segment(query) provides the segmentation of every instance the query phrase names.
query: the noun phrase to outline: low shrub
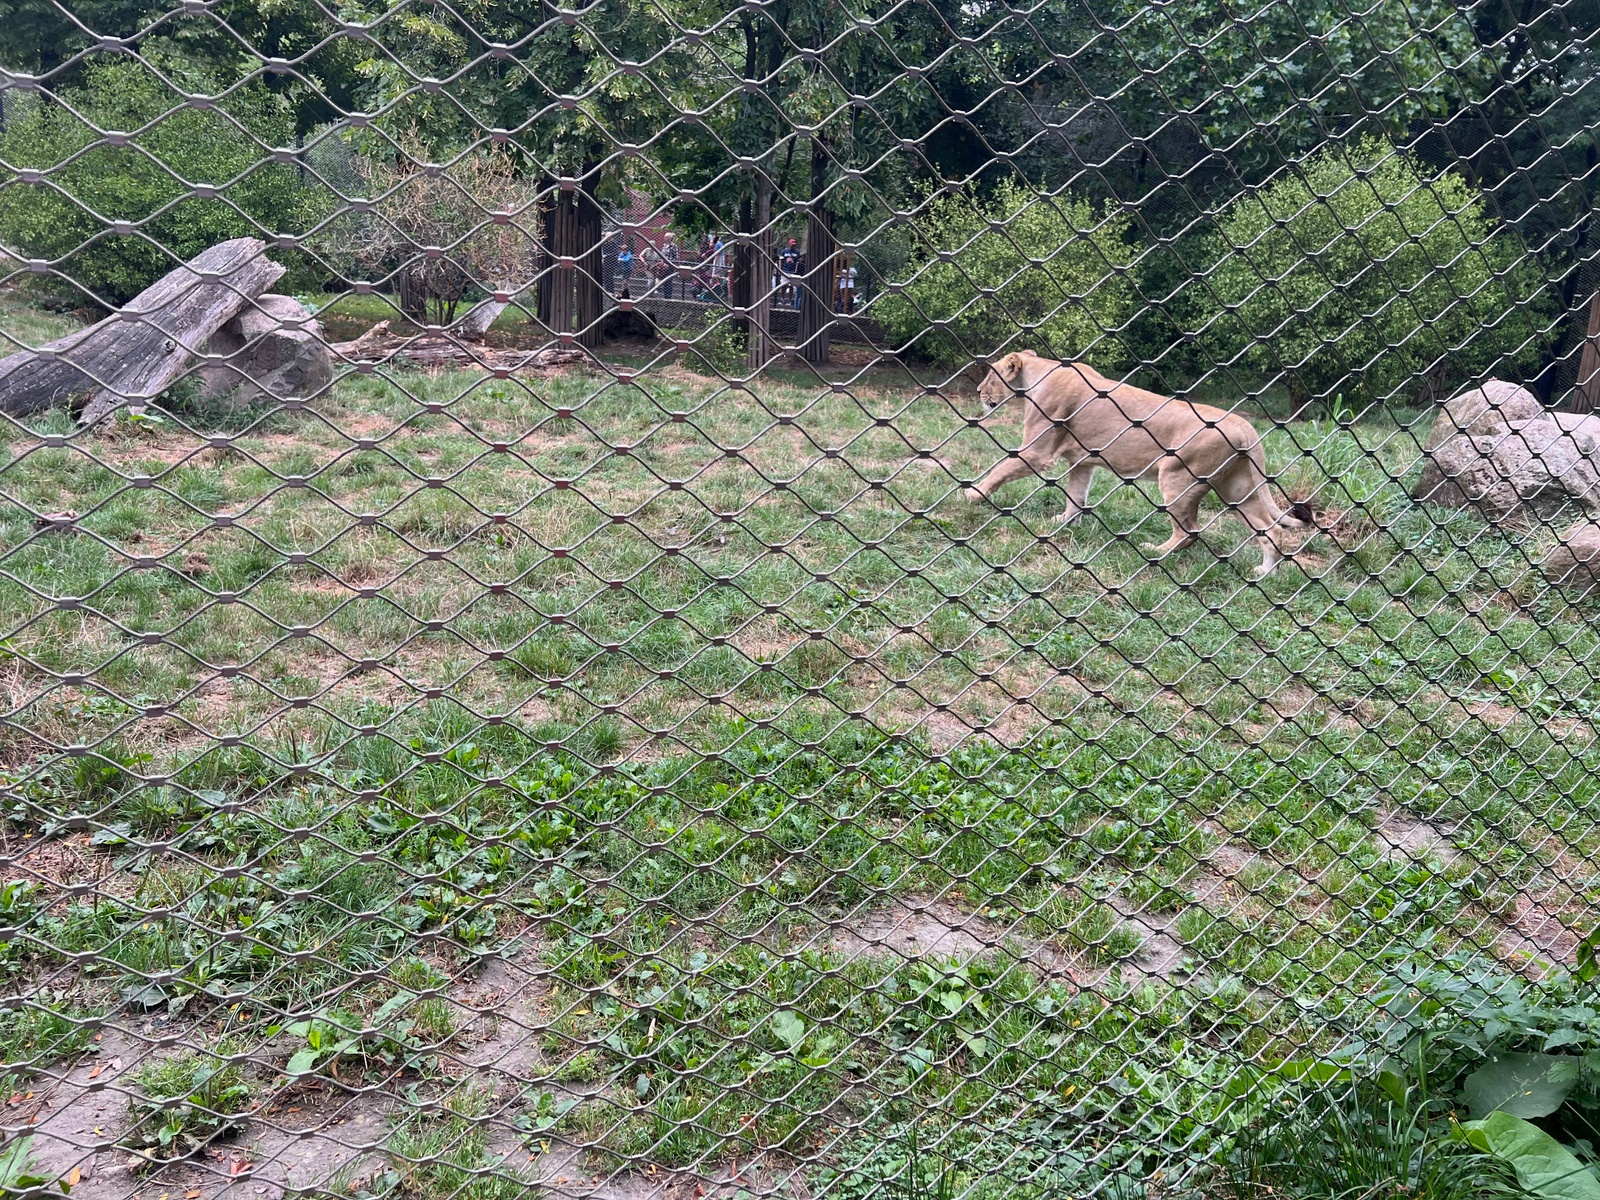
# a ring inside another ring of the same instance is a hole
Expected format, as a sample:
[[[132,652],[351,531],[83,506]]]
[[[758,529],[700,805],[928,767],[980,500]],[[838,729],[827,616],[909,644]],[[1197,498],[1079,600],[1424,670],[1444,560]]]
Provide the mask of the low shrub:
[[[1125,357],[1118,335],[1135,311],[1135,291],[1127,270],[1134,256],[1127,219],[1097,212],[1089,202],[1064,192],[1046,196],[1009,182],[985,200],[972,192],[930,200],[916,224],[916,239],[901,281],[870,307],[899,349],[909,350],[943,366],[955,367],[1011,349],[1028,348],[1061,359],[1090,358],[1102,370],[1116,370]]]
[[[270,161],[272,148],[294,145],[294,115],[288,100],[258,84],[245,85],[209,109],[193,108],[143,60],[121,59],[89,64],[85,85],[63,91],[58,104],[33,96],[9,100],[0,149],[0,242],[24,255],[58,262],[58,271],[105,301],[124,303],[182,261],[221,241],[240,236],[299,232],[306,227],[318,202],[316,190],[304,188],[294,166]],[[27,167],[44,172],[40,182],[23,181],[19,172]],[[112,145],[102,130],[128,134],[126,144]],[[115,232],[117,222],[131,222],[132,232]],[[214,196],[195,196],[198,186],[214,189]]]

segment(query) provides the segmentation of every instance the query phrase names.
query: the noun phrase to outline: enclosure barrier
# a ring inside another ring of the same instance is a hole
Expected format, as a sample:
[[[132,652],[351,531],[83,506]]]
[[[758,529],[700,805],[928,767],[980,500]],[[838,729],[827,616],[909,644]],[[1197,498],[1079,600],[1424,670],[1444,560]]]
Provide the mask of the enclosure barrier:
[[[1595,6],[1394,0],[1163,4],[1132,0],[521,4],[202,0],[149,5],[39,3],[0,10],[0,1073],[4,1073],[0,1192],[143,1200],[279,1197],[952,1200],[957,1197],[1600,1196],[1600,1021],[1593,989],[1599,758],[1600,425]]]

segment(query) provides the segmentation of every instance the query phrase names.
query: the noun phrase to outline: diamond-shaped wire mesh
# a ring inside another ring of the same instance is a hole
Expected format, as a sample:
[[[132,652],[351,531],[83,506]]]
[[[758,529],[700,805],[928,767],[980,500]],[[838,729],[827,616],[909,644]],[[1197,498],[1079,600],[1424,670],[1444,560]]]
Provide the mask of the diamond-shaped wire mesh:
[[[1545,1194],[1506,1138],[1555,1138],[1582,1182],[1600,1137],[1600,1027],[1592,1003],[1600,481],[1600,277],[1594,269],[1600,7],[1583,3],[750,0],[746,2],[0,1],[0,799],[0,1035],[5,1115],[0,1190],[155,1200],[269,1196],[950,1198]]]

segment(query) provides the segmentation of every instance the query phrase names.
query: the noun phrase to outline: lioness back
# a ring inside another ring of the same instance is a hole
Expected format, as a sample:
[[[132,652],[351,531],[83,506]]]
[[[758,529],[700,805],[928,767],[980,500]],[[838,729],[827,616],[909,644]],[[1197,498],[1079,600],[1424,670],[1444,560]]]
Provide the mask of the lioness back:
[[[1055,365],[1034,392],[1040,423],[1064,424],[1082,449],[1127,479],[1151,475],[1175,455],[1203,476],[1224,467],[1242,454],[1259,466],[1263,460],[1255,430],[1246,419],[1215,407],[1168,397],[1107,378],[1084,363]]]

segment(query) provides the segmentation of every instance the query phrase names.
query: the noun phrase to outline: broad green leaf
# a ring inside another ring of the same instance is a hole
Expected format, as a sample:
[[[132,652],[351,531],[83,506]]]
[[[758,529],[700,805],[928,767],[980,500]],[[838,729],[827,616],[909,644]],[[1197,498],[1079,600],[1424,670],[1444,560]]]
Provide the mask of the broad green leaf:
[[[414,995],[405,991],[399,991],[381,1006],[373,1015],[370,1021],[370,1026],[384,1033],[381,1026],[389,1017],[415,999]]]
[[[1523,1119],[1498,1110],[1485,1119],[1464,1124],[1462,1129],[1471,1145],[1510,1164],[1523,1188],[1539,1200],[1600,1200],[1600,1181],[1568,1150],[1547,1133]]]
[[[1530,1053],[1502,1053],[1467,1077],[1464,1087],[1467,1102],[1473,1117],[1482,1118],[1498,1110],[1524,1119],[1550,1115],[1560,1107],[1578,1081],[1578,1060],[1571,1056]]]
[[[1404,1078],[1400,1074],[1388,1069],[1379,1072],[1376,1077],[1376,1082],[1395,1105],[1405,1105],[1408,1088]]]
[[[1332,1083],[1348,1083],[1352,1077],[1349,1068],[1324,1059],[1283,1060],[1273,1069],[1272,1074],[1291,1082],[1327,1084]]]
[[[800,1015],[790,1011],[785,1010],[774,1014],[771,1025],[774,1033],[788,1050],[793,1051],[803,1042],[807,1029],[806,1021]]]
[[[286,1073],[292,1078],[312,1072],[316,1067],[320,1054],[316,1048],[307,1048],[298,1051],[291,1057],[287,1065]]]
[[[31,1158],[32,1134],[23,1134],[4,1146],[0,1151],[0,1187],[16,1187],[20,1179],[27,1174]]]

